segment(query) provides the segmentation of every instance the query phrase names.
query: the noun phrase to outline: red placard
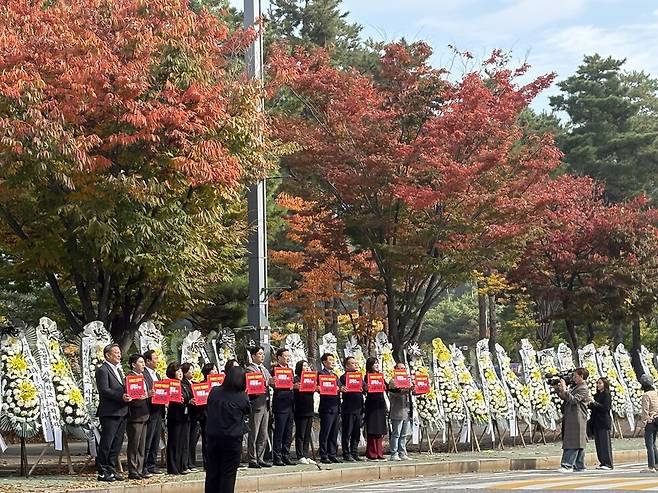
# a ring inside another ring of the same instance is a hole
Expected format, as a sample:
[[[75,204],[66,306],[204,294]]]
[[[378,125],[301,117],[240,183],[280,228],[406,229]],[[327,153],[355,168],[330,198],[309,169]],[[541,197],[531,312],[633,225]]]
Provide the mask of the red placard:
[[[274,384],[276,389],[293,389],[293,371],[291,368],[285,367],[276,366],[274,369]]]
[[[265,379],[262,373],[258,372],[250,372],[245,375],[246,378],[247,394],[252,395],[260,395],[265,394],[266,388]]]
[[[335,375],[320,374],[319,379],[320,395],[338,395],[338,387]]]
[[[162,380],[153,382],[153,395],[151,400],[152,404],[161,405],[165,405],[169,403],[170,389],[170,384],[168,380]]]
[[[209,374],[207,378],[207,380],[211,388],[222,385],[224,381],[225,377],[225,373],[216,373],[214,374]]]
[[[418,372],[415,376],[414,394],[418,395],[422,395],[427,394],[430,390],[430,385],[429,376],[425,374],[418,374]]]
[[[211,389],[210,382],[201,382],[199,383],[192,383],[192,391],[196,406],[203,406],[207,404],[208,397]]]
[[[368,392],[373,393],[381,393],[385,391],[386,387],[383,374],[379,373],[368,373],[367,378]]]
[[[363,392],[363,378],[360,372],[347,372],[345,375],[345,388],[346,392]]]
[[[315,392],[317,385],[317,376],[316,372],[312,371],[303,371],[301,375],[300,381],[299,392]]]
[[[402,389],[406,389],[411,387],[411,381],[406,369],[394,369],[394,375],[393,379],[397,388]]]
[[[125,383],[126,393],[133,399],[143,399],[146,395],[145,384],[143,375],[139,374],[129,374],[126,376]]]
[[[174,379],[169,379],[169,402],[182,403],[183,399],[181,381]]]

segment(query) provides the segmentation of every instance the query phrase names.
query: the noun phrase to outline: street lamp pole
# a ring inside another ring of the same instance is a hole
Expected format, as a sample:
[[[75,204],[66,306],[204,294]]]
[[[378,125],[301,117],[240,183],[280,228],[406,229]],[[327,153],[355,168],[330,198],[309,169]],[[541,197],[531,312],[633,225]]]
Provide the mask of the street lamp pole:
[[[267,279],[267,239],[266,216],[266,183],[264,179],[250,185],[248,192],[248,222],[250,227],[248,238],[248,256],[249,288],[248,323],[255,328],[256,333],[254,339],[265,348],[266,364],[270,362],[270,340],[268,314]],[[263,44],[261,27],[259,23],[262,14],[261,9],[261,0],[244,0],[244,25],[245,29],[252,27],[256,29],[258,35],[247,51],[245,58],[246,72],[249,79],[263,82]]]

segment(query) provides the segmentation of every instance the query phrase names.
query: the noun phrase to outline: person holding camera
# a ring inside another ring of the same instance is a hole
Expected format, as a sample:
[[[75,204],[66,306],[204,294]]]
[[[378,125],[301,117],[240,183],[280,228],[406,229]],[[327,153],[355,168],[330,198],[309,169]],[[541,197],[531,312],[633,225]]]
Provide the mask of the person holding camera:
[[[593,397],[593,401],[589,405],[591,412],[589,426],[595,442],[597,457],[599,461],[599,465],[596,469],[609,470],[613,469],[612,453],[611,434],[612,421],[611,412],[611,404],[612,400],[608,379],[603,377],[597,380],[596,385],[597,390]]]
[[[573,373],[572,381],[568,387],[563,377],[556,386],[557,393],[563,401],[563,438],[561,466],[558,470],[564,472],[585,471],[585,449],[587,438],[587,426],[588,404],[593,400],[586,384],[589,373],[585,368],[577,368]]]
[[[644,424],[644,434],[645,444],[647,451],[647,457],[648,467],[641,472],[656,473],[656,462],[658,454],[656,447],[656,436],[658,433],[658,393],[655,389],[653,379],[650,374],[644,374],[639,379],[644,393],[641,400],[641,423]]]

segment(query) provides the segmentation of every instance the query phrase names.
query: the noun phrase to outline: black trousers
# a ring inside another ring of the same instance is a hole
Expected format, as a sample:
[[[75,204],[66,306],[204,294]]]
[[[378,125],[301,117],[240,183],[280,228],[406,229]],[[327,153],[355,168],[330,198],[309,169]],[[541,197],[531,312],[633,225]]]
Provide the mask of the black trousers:
[[[292,436],[294,419],[294,415],[292,410],[288,412],[274,413],[273,451],[273,457],[275,461],[280,460],[284,457],[289,457],[292,440]]]
[[[311,433],[313,420],[313,416],[295,416],[295,450],[297,459],[305,458],[309,458],[310,445],[311,441]]]
[[[121,417],[100,417],[100,439],[97,449],[96,466],[99,474],[110,476],[117,472],[118,464],[118,457],[123,444],[127,422],[127,416]]]
[[[360,433],[362,422],[361,414],[342,414],[342,425],[341,429],[342,447],[342,452],[344,457],[356,457],[358,454],[358,446],[360,438]]]
[[[337,445],[338,425],[340,414],[338,413],[321,413],[320,418],[319,451],[321,459],[336,457],[337,453]]]
[[[162,431],[162,413],[158,411],[150,415],[147,427],[145,456],[144,465],[144,472],[157,470],[157,459],[160,448],[160,442]]]
[[[189,446],[188,469],[190,469],[197,466],[196,454],[197,446],[199,439],[201,431],[200,424],[198,418],[191,418],[190,424],[189,439]]]
[[[202,454],[203,467],[205,471],[207,468],[207,448],[206,425],[206,420],[202,418],[199,422],[201,431],[200,436],[201,434]]]
[[[597,456],[600,465],[604,466],[613,467],[612,453],[611,436],[609,429],[605,429],[595,428],[593,431]]]
[[[242,448],[242,436],[237,437],[217,436],[207,437],[207,450],[208,454],[206,475],[205,482],[205,493],[234,493],[237,470],[240,463]]]
[[[168,420],[167,425],[168,438],[167,441],[167,472],[170,474],[180,474],[187,469],[187,464],[189,457],[189,434],[190,424],[189,420],[183,421],[176,421]]]

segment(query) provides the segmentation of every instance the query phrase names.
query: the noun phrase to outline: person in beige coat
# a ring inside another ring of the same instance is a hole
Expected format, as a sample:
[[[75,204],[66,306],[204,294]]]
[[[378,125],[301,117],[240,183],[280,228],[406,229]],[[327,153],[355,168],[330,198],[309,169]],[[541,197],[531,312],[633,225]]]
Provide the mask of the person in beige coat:
[[[576,472],[585,470],[585,450],[587,439],[586,431],[588,411],[588,405],[593,399],[586,383],[589,373],[585,368],[577,368],[573,374],[573,385],[568,387],[562,378],[556,387],[556,391],[563,401],[563,453],[559,472]]]
[[[656,462],[658,455],[658,451],[656,448],[656,436],[658,432],[658,425],[654,422],[658,416],[658,392],[655,390],[652,376],[645,374],[640,377],[640,381],[644,393],[641,400],[641,422],[644,426],[644,432],[645,444],[647,451],[647,457],[648,467],[641,472],[656,473]]]

